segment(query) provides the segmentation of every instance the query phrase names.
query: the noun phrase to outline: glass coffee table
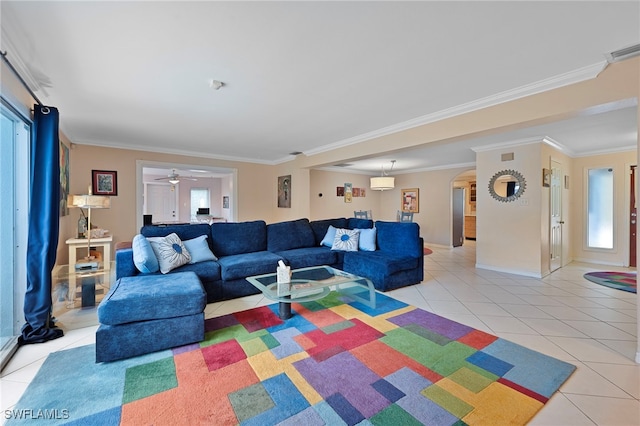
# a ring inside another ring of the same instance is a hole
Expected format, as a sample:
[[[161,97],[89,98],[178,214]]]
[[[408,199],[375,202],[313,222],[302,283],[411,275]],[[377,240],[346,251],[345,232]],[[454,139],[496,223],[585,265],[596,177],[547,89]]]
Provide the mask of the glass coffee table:
[[[376,295],[374,285],[369,279],[355,275],[327,266],[316,266],[292,270],[290,283],[284,284],[278,284],[276,272],[246,278],[249,282],[261,291],[266,298],[279,302],[279,315],[281,319],[287,319],[291,317],[291,303],[301,303],[320,299],[328,295],[333,287],[336,291],[372,308],[376,307]]]

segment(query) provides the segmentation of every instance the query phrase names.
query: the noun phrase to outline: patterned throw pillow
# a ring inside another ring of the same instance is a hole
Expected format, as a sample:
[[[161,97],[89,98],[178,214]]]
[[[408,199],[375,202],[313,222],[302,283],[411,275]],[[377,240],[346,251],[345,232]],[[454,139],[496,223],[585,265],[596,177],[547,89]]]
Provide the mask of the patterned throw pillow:
[[[164,237],[156,237],[148,238],[158,261],[161,273],[165,274],[178,267],[190,262],[191,256],[177,234],[173,233]]]
[[[337,229],[336,232],[333,244],[331,249],[333,250],[354,251],[358,251],[359,230]]]

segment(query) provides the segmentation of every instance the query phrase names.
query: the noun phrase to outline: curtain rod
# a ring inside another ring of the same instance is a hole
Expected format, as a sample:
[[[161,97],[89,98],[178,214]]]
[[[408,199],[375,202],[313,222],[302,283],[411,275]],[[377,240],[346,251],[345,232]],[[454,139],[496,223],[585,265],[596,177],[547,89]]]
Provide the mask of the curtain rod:
[[[24,87],[38,104],[38,105],[43,106],[43,104],[21,76],[8,59],[7,56],[7,52],[1,52],[0,50],[0,56],[1,54],[4,61],[9,67],[14,74],[19,80]]]

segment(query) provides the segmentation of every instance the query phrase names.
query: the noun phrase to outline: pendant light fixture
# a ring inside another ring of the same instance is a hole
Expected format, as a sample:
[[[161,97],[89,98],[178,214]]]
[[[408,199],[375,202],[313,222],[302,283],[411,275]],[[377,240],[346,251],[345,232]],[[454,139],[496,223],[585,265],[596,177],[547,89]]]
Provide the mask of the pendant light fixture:
[[[382,191],[387,190],[394,189],[395,185],[395,178],[387,175],[387,174],[384,170],[384,165],[381,168],[381,176],[375,177],[370,178],[370,186],[371,190],[375,190]],[[391,160],[391,168],[389,169],[389,173],[393,169],[396,160]]]

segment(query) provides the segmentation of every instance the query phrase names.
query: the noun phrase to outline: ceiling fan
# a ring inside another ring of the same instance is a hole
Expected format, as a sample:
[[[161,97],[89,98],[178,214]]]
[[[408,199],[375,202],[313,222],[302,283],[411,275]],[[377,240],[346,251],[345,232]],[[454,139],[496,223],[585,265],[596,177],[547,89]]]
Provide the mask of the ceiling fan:
[[[198,181],[197,180],[196,178],[188,177],[183,177],[179,175],[176,171],[176,169],[173,169],[171,173],[165,177],[157,178],[154,180],[166,180],[173,185],[178,184],[181,178],[182,179],[194,181]]]

